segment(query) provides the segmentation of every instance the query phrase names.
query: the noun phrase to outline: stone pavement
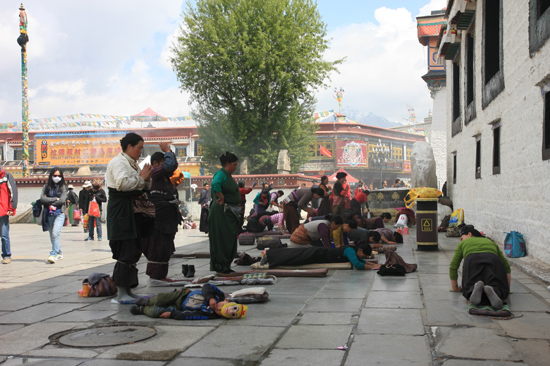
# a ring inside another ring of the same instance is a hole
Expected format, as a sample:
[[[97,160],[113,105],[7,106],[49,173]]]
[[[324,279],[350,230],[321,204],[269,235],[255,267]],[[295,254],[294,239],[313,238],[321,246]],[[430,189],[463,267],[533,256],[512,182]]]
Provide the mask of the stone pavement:
[[[235,320],[181,321],[134,316],[128,312],[129,305],[112,304],[109,298],[78,298],[77,293],[83,279],[93,272],[111,273],[113,265],[107,241],[84,242],[85,235],[79,227],[64,227],[62,234],[62,248],[65,258],[54,264],[45,263],[50,247],[48,235],[34,224],[13,224],[10,228],[14,261],[8,265],[0,265],[0,365],[34,364],[69,365],[172,365],[214,366],[231,365],[443,365],[447,366],[478,365],[547,365],[550,358],[550,293],[543,282],[513,267],[513,284],[509,304],[516,318],[507,321],[468,315],[466,301],[460,294],[449,292],[448,266],[459,239],[440,236],[440,250],[433,252],[416,251],[416,244],[398,245],[398,252],[407,262],[419,264],[419,271],[402,278],[386,278],[378,276],[375,271],[331,270],[325,278],[279,278],[276,284],[267,286],[271,301],[263,304],[251,304],[246,318]],[[158,334],[143,341],[117,346],[78,348],[60,345],[57,338],[72,331],[122,325],[153,327]],[[181,230],[176,237],[177,254],[208,250],[207,237],[196,230]],[[181,277],[181,263],[195,264],[198,276],[210,274],[208,259],[172,259],[169,276]],[[148,287],[144,259],[139,262],[140,285],[135,292],[142,295],[171,290],[170,288]],[[249,246],[240,248],[257,257],[260,252]],[[244,286],[222,286],[223,291],[232,292]],[[411,230],[411,244],[416,233]]]

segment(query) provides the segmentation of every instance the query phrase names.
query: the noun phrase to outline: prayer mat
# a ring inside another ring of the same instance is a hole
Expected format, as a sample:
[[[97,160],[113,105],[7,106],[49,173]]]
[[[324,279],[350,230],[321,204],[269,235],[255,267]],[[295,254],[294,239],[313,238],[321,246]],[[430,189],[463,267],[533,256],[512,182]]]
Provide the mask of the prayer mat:
[[[171,255],[171,258],[210,258],[210,253],[208,252],[196,252],[194,253],[175,253]]]
[[[510,310],[508,305],[505,303],[501,309],[497,310],[490,306],[476,306],[469,303],[468,306],[468,313],[473,315],[493,317],[505,319],[510,319],[514,318],[514,317]]]
[[[264,272],[270,275],[274,275],[278,277],[325,277],[329,269],[325,267],[324,268],[310,269],[296,269],[292,270],[286,269],[270,269],[250,270],[239,272],[235,272],[230,275],[224,274],[219,274],[219,276],[233,277],[234,276],[243,276],[244,274],[251,273]]]

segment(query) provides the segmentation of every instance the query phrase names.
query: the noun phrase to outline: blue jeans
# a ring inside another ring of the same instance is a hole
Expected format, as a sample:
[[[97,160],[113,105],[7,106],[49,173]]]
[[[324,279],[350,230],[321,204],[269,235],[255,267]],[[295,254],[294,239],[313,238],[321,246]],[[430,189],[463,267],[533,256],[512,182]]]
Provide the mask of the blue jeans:
[[[11,257],[10,245],[9,230],[9,216],[7,215],[5,216],[0,216],[0,233],[2,245],[2,258]]]
[[[50,253],[51,256],[55,256],[63,253],[60,247],[60,235],[65,219],[65,215],[63,213],[56,216],[52,216],[48,215],[49,233],[52,246],[52,249]]]
[[[91,216],[89,217],[88,226],[88,231],[89,235],[87,235],[91,238],[94,238],[94,221],[95,221],[97,229],[97,234],[98,238],[102,238],[102,230],[101,221],[99,217],[95,217]]]

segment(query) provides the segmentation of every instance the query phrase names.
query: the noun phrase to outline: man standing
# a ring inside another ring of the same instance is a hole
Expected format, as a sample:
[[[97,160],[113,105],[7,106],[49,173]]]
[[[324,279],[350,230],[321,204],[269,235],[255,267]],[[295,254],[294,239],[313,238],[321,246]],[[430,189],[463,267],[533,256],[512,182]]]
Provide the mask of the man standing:
[[[0,233],[2,245],[2,264],[9,264],[11,261],[11,254],[9,232],[9,217],[15,215],[17,206],[18,194],[16,185],[13,176],[2,168],[0,168]]]
[[[92,185],[91,181],[85,181],[81,191],[79,193],[79,207],[82,212],[82,219],[84,219],[84,215],[88,214],[89,202],[89,190],[92,186]],[[87,225],[83,225],[84,231],[84,232],[88,232],[88,225],[86,224]]]
[[[210,201],[210,198],[208,193],[209,187],[210,187],[208,182],[204,182],[203,186],[198,203],[202,206]]]

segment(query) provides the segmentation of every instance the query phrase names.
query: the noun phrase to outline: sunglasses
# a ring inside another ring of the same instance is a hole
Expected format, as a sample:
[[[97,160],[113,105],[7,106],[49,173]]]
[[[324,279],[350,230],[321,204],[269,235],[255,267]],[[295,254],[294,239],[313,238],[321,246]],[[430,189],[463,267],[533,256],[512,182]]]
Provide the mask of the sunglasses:
[[[53,177],[61,177],[61,175],[53,175]]]

